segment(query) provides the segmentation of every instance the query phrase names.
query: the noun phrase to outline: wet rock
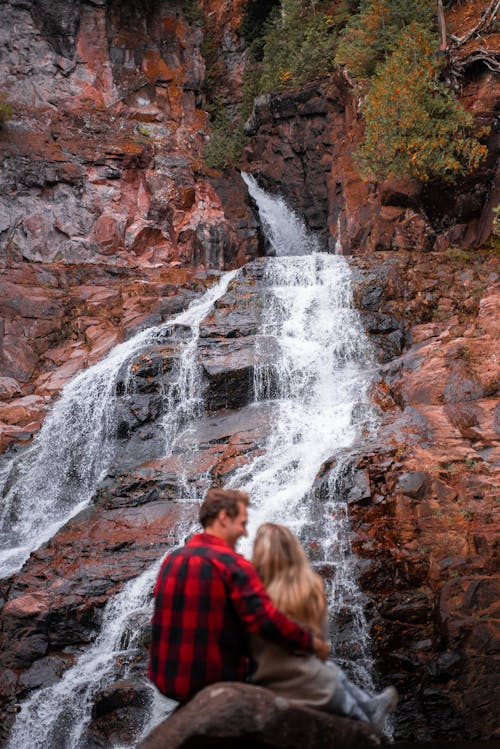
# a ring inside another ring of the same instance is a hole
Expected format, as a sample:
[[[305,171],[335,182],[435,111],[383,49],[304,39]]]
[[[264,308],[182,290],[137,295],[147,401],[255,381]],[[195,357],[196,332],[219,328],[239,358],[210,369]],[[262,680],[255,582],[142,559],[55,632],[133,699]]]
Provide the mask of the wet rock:
[[[358,503],[370,500],[371,496],[370,479],[368,471],[356,471],[349,481],[349,489],[347,495],[347,499],[348,503]]]
[[[38,660],[26,671],[22,674],[19,681],[21,686],[29,690],[35,689],[42,686],[50,686],[58,681],[65,669],[65,662],[59,657],[49,656]]]
[[[422,495],[425,485],[427,477],[424,471],[413,471],[399,474],[397,481],[396,488],[400,491],[408,496],[416,498]]]
[[[140,749],[178,749],[184,747],[230,747],[236,745],[247,748],[268,747],[313,748],[331,747],[333,735],[337,746],[342,748],[353,747],[359,748],[376,746],[378,742],[371,733],[369,727],[361,723],[310,709],[295,707],[286,700],[262,688],[238,683],[220,683],[205,688],[186,705],[161,724],[139,745]]]
[[[144,726],[147,712],[153,698],[151,687],[145,683],[128,679],[120,679],[97,693],[92,710],[92,719],[84,734],[84,742],[93,747],[106,747],[119,744],[134,744]]]
[[[489,737],[495,732],[493,695],[485,687],[491,683],[491,659],[494,653],[496,617],[493,591],[497,589],[494,535],[497,531],[494,484],[498,483],[497,440],[494,429],[497,390],[492,384],[491,352],[498,325],[491,298],[498,295],[498,277],[486,257],[464,265],[459,258],[443,255],[435,266],[433,253],[406,263],[403,255],[355,260],[351,263],[358,288],[355,303],[371,314],[362,317],[367,328],[374,318],[376,327],[386,313],[402,323],[403,352],[382,366],[383,380],[372,389],[381,422],[378,431],[353,457],[354,470],[368,471],[373,500],[369,504],[351,503],[349,508],[354,530],[354,549],[363,559],[358,578],[372,605],[371,633],[377,660],[387,681],[396,684],[402,697],[395,721],[395,739],[418,740]],[[383,347],[384,332],[370,335],[376,351]]]

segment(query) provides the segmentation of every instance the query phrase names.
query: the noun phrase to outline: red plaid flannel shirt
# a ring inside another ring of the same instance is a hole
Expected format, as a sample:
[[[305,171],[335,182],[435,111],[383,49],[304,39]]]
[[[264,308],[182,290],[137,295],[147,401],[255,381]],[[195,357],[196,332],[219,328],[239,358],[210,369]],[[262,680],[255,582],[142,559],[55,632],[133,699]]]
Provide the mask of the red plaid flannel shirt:
[[[152,622],[152,638],[148,675],[162,693],[175,700],[184,702],[205,686],[218,681],[244,680],[249,662],[246,631],[258,632],[265,638],[285,647],[312,652],[312,636],[279,612],[271,602],[252,564],[221,539],[206,533],[195,534],[184,547],[173,552],[163,561],[154,589],[155,607]]]

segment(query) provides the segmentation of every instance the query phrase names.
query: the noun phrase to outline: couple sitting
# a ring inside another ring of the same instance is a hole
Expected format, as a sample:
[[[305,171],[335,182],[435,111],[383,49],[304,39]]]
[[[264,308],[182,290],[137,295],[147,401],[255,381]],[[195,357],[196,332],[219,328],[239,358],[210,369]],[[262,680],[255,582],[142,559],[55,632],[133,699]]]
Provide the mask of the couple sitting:
[[[343,715],[370,723],[378,732],[382,731],[386,716],[396,705],[396,692],[392,686],[377,695],[369,694],[352,683],[338,666],[326,660],[330,647],[325,643],[327,606],[322,578],[313,571],[296,536],[284,526],[266,523],[257,532],[253,552],[253,564],[235,552],[236,540],[246,535],[248,494],[235,490],[210,489],[200,509],[200,520],[205,532],[194,535],[185,546],[173,552],[163,561],[154,590],[155,608],[153,616],[149,676],[163,694],[184,704],[205,686],[220,681],[242,681],[248,679],[250,660],[254,666],[249,681],[267,688],[297,704]]]

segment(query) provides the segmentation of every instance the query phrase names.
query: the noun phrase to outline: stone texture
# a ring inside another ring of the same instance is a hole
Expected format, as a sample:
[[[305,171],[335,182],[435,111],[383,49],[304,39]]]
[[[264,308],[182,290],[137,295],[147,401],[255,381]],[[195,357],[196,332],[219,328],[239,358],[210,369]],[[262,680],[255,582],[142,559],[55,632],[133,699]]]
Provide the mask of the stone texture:
[[[299,92],[262,97],[256,106],[244,165],[273,190],[282,192],[333,249],[338,243],[346,254],[370,253],[353,261],[357,304],[382,366],[372,390],[381,430],[356,446],[345,494],[354,526],[361,581],[368,599],[374,651],[381,678],[398,686],[402,699],[396,718],[396,737],[409,740],[483,738],[493,735],[498,684],[492,666],[496,643],[499,430],[498,373],[498,269],[495,255],[449,251],[450,245],[473,246],[490,236],[492,208],[499,202],[496,135],[491,133],[489,160],[478,173],[448,189],[405,182],[362,183],[351,156],[363,132],[357,103],[346,79],[339,74]],[[219,276],[205,269],[235,267],[263,252],[262,238],[238,173],[212,174],[202,163],[206,134],[201,27],[185,19],[183,3],[161,1],[146,8],[130,2],[50,3],[45,0],[0,2],[1,86],[15,114],[3,129],[0,211],[0,445],[22,450],[37,431],[47,407],[71,376],[102,357],[117,342],[184,309]],[[137,357],[134,396],[117,394],[117,453],[92,505],[31,556],[21,572],[0,585],[0,694],[4,735],[19,700],[39,685],[57,679],[98,630],[104,603],[178,539],[173,529],[179,518],[193,519],[197,507],[176,502],[182,481],[199,491],[203,472],[222,485],[261,448],[273,419],[272,407],[250,405],[260,311],[256,290],[263,264],[252,262],[201,325],[199,351],[209,409],[169,459],[162,453],[162,391],[175,364],[179,337]],[[117,684],[99,694],[86,740],[93,747],[132,741],[142,724],[146,699],[142,684],[145,668],[144,648],[131,677],[117,664]],[[239,101],[244,63],[238,25],[244,1],[204,0],[200,4],[213,21],[226,71],[225,98]],[[499,83],[484,69],[463,80],[462,100],[484,125],[493,120]],[[449,10],[451,30],[460,35],[483,2],[454,4]],[[259,357],[273,357],[274,351],[259,347]]]
[[[16,396],[54,396],[77,371],[103,357],[126,334],[160,320],[185,306],[179,295],[173,308],[164,297],[173,297],[174,285],[164,294],[160,284],[155,290],[160,298],[155,301],[150,282],[170,268],[173,285],[193,277],[192,268],[233,268],[259,253],[260,239],[242,180],[238,173],[210,174],[204,166],[203,153],[207,121],[201,89],[205,72],[200,49],[204,32],[185,18],[183,2],[159,2],[146,11],[129,2],[76,4],[61,0],[55,4],[35,0],[26,3],[8,2],[0,4],[0,41],[5,52],[0,61],[3,90],[15,113],[2,129],[2,170],[0,176],[0,363],[2,377],[8,378],[0,388],[0,399],[9,401]],[[0,448],[25,438],[27,424],[40,425],[41,409],[36,415],[0,418]],[[234,37],[236,18],[229,5],[219,19],[222,33],[229,26]],[[175,278],[174,267],[190,268],[183,280]]]
[[[499,530],[498,502],[500,452],[498,424],[494,416],[498,408],[498,270],[495,257],[440,253],[418,258],[410,254],[382,254],[379,259],[357,259],[352,265],[359,284],[355,293],[367,329],[381,360],[380,379],[373,389],[373,398],[379,409],[380,429],[369,442],[357,446],[353,462],[361,474],[368,473],[371,499],[360,497],[349,505],[356,534],[355,549],[363,559],[360,581],[374,607],[371,627],[375,654],[385,679],[397,686],[402,698],[395,718],[396,738],[416,741],[485,738],[495,735],[495,701],[499,698],[494,665],[499,616],[496,604],[500,587],[495,539]],[[389,333],[375,331],[370,316],[378,311],[400,321],[406,344],[400,356],[389,358],[383,340]],[[346,499],[352,490],[350,480],[345,489]]]
[[[452,246],[473,247],[485,242],[492,230],[492,210],[500,198],[500,186],[498,170],[499,141],[495,131],[495,104],[500,92],[498,81],[493,72],[484,67],[478,73],[478,77],[465,82],[461,95],[465,107],[473,113],[477,123],[491,128],[488,158],[475,173],[459,180],[453,187],[434,182],[423,186],[411,180],[390,180],[378,183],[363,180],[352,156],[363,139],[363,123],[356,91],[341,73],[335,73],[325,81],[308,85],[299,91],[266,94],[255,100],[253,113],[245,126],[250,137],[243,160],[244,169],[256,176],[264,187],[285,197],[289,203],[305,220],[308,226],[322,235],[325,248],[355,255],[382,250],[444,250]],[[485,1],[474,5],[485,7]]]
[[[403,740],[491,736],[494,696],[491,666],[494,650],[495,592],[496,487],[498,483],[498,364],[494,356],[497,327],[498,276],[494,257],[482,255],[467,260],[448,254],[379,253],[373,257],[352,259],[356,303],[381,364],[372,392],[381,425],[377,432],[361,438],[354,450],[344,489],[355,531],[353,543],[360,558],[360,580],[368,599],[374,652],[384,683],[395,683],[402,696],[396,717],[396,736]],[[65,648],[83,647],[95,634],[105,602],[178,540],[175,529],[179,519],[194,519],[197,508],[192,503],[176,501],[186,486],[198,496],[208,481],[224,485],[233,473],[261,451],[273,419],[273,404],[252,404],[253,367],[263,352],[254,345],[260,317],[259,287],[265,260],[249,263],[201,323],[198,350],[208,409],[179,441],[173,454],[165,458],[162,395],[174,372],[186,330],[178,325],[165,340],[138,354],[133,366],[133,393],[118,385],[116,401],[116,450],[108,472],[96,494],[94,504],[67,524],[50,542],[32,554],[22,570],[2,585],[3,608],[0,617],[0,660],[5,686],[1,696],[7,710],[45,674],[49,680],[71,661],[55,662]],[[85,313],[74,322],[85,330],[103,325],[108,304],[116,305],[117,320],[137,303],[161,320],[166,311],[181,307],[215,277],[171,269],[136,283],[124,275],[115,282],[94,287],[76,283],[75,270],[62,276]],[[104,747],[112,734],[122,738],[141,726],[141,690],[134,680],[144,678],[144,650],[130,686],[123,689],[124,705],[108,721],[96,714],[88,740]],[[46,361],[64,366],[68,344],[58,344],[47,351]],[[317,481],[318,506],[331,466],[328,461]],[[396,332],[401,338],[392,355],[387,342]],[[123,717],[130,707],[130,725]],[[118,667],[117,679],[126,678]]]
[[[286,700],[263,688],[230,682],[215,684],[204,689],[186,705],[161,724],[139,745],[139,749],[180,749],[208,747],[243,747],[247,749],[276,747],[294,749],[330,749],[332,742],[340,749],[362,749],[377,746],[379,742],[370,731],[369,727],[359,722],[309,709],[295,707]]]

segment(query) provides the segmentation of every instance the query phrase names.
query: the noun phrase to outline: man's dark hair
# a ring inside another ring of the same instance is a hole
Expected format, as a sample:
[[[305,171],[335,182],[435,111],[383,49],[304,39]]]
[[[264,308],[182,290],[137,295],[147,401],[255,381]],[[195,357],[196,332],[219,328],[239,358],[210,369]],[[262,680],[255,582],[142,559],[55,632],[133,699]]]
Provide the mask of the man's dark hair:
[[[239,503],[249,506],[249,497],[247,493],[237,490],[212,488],[208,490],[207,494],[199,510],[199,520],[203,528],[213,523],[221,511],[225,510],[226,514],[231,518],[235,518],[240,512]]]

